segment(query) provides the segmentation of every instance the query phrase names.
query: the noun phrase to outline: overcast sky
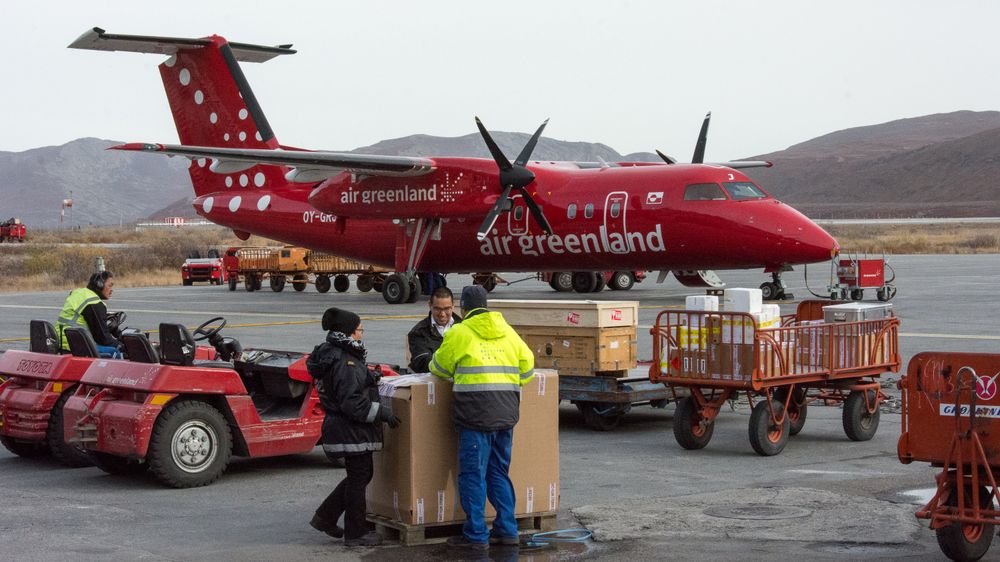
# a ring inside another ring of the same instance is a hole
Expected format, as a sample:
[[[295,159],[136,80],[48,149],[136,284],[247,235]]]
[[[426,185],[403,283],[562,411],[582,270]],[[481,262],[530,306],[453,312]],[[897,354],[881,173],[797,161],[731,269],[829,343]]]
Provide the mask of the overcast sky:
[[[660,149],[687,162],[705,112],[714,112],[706,158],[724,160],[766,153],[839,129],[941,112],[1000,109],[1000,49],[997,44],[1000,2],[854,1],[825,2],[671,1],[337,2],[253,1],[3,2],[0,50],[4,77],[0,89],[0,150],[18,151],[90,136],[126,141],[177,142],[156,66],[163,56],[71,50],[64,48],[88,28],[99,26],[112,33],[194,37],[219,34],[233,41],[266,44],[293,43],[299,54],[243,67],[280,143],[326,150],[349,149],[415,133],[454,136],[475,132],[474,114],[495,130],[532,132],[545,117],[552,118],[545,135],[561,140],[603,142],[622,153]]]

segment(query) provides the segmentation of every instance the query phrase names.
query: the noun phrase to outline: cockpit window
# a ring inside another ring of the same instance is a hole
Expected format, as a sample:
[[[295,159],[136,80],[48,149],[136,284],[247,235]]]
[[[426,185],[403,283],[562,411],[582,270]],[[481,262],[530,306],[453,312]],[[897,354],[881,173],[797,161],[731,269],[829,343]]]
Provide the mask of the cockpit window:
[[[698,184],[691,184],[686,187],[684,196],[684,200],[694,201],[713,200],[726,200],[727,198],[725,194],[719,185],[715,183],[702,183]]]
[[[724,182],[723,184],[733,200],[761,199],[768,197],[756,185],[751,182]]]

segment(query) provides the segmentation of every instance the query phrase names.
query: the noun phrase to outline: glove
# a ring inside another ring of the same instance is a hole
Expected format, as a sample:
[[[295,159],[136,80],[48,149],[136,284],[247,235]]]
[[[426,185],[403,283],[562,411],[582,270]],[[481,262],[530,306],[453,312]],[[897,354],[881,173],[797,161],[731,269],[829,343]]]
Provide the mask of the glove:
[[[399,427],[401,423],[400,418],[391,411],[383,407],[379,409],[379,421],[386,423],[391,429],[395,429]]]
[[[367,382],[369,386],[377,386],[379,382],[383,375],[381,370],[378,365],[370,365],[366,365],[367,369]]]

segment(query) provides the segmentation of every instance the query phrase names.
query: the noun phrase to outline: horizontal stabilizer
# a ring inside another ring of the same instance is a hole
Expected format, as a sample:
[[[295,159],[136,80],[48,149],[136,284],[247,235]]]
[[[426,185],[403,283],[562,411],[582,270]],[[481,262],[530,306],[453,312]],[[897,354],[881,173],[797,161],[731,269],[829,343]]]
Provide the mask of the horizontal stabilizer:
[[[723,162],[711,163],[710,165],[727,167],[737,169],[764,167],[772,167],[773,163],[769,161],[732,161],[728,162]]]
[[[103,29],[95,27],[82,35],[68,46],[71,48],[104,51],[120,51],[159,54],[171,56],[181,50],[200,49],[213,43],[209,38],[180,38],[111,34],[106,33]],[[229,45],[237,61],[263,63],[279,55],[296,53],[290,45],[266,46],[230,42]]]

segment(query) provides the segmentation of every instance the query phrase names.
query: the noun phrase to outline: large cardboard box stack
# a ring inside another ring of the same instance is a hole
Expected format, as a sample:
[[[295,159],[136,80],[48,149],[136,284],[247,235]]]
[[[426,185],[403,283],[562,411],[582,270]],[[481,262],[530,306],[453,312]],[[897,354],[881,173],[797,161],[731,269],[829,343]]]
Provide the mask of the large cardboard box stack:
[[[452,384],[432,374],[385,378],[380,388],[383,404],[388,404],[401,420],[400,428],[386,429],[383,450],[374,454],[374,476],[367,495],[369,513],[412,525],[424,525],[461,522],[465,519],[458,496],[457,433],[452,417]],[[515,489],[517,516],[558,511],[559,503],[558,377],[552,370],[536,369],[536,376],[522,390],[519,424],[515,427],[510,476]],[[495,513],[487,502],[486,516],[491,518]]]
[[[717,317],[709,319],[709,362],[712,378],[723,380],[750,381],[756,364],[763,376],[779,374],[781,364],[779,356],[787,363],[792,345],[788,342],[780,343],[778,350],[768,346],[760,346],[759,364],[755,363],[754,335],[756,331],[772,329],[780,326],[780,306],[773,304],[763,304],[760,289],[748,288],[734,288],[725,290],[722,301],[725,311],[747,314],[739,317]]]
[[[621,371],[637,367],[637,355],[638,301],[492,300],[490,299],[488,308],[502,313],[507,321],[535,353],[536,367],[556,369],[563,375],[591,375],[606,371]]]

